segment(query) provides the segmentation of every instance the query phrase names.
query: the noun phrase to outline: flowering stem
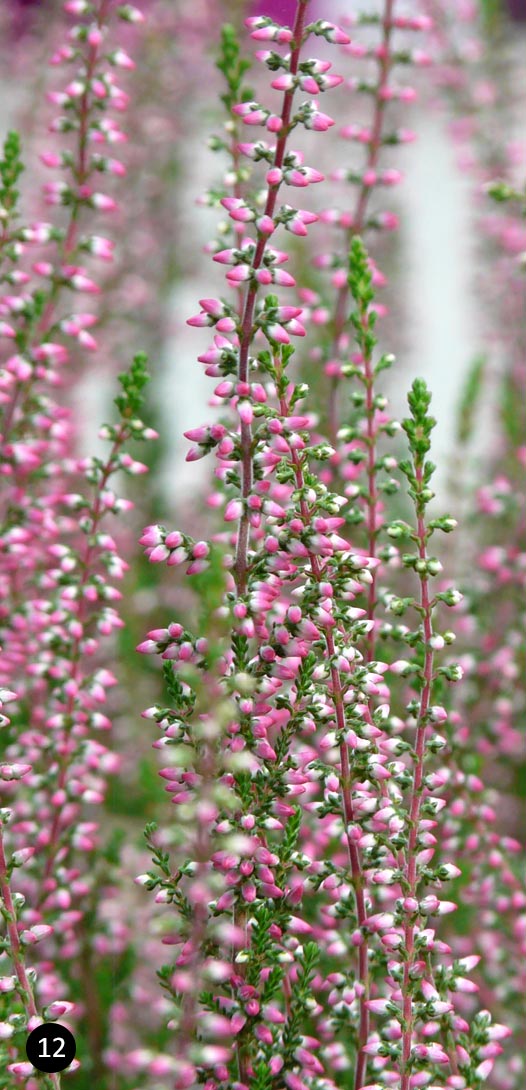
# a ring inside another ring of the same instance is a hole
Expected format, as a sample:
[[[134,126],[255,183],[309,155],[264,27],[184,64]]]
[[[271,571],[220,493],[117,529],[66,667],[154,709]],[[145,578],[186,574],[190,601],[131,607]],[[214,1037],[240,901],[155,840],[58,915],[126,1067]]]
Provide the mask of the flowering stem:
[[[367,916],[363,876],[358,848],[349,833],[355,819],[352,797],[352,780],[347,746],[342,736],[340,748],[341,771],[340,780],[347,845],[355,897],[358,926],[364,928]],[[364,933],[363,940],[358,950],[358,973],[363,989],[360,1001],[359,1049],[355,1075],[355,1090],[360,1090],[364,1083],[367,1060],[367,1056],[362,1050],[367,1043],[369,1028],[369,1012],[366,1005],[369,995],[368,943]],[[324,634],[330,666],[332,690],[338,732],[343,736],[346,725],[340,672],[334,662],[336,650],[332,633],[327,629]],[[301,461],[294,448],[291,453],[297,489],[300,495],[300,509],[305,526],[309,525],[310,515],[308,505],[304,497],[305,481]],[[319,557],[309,551],[309,562],[316,582],[321,583],[324,577]],[[290,415],[290,408],[283,396],[280,400],[280,411],[283,417]],[[281,377],[279,361],[274,359],[278,381]]]
[[[90,44],[86,64],[85,89],[81,97],[79,107],[79,131],[77,149],[78,159],[77,164],[73,168],[73,175],[79,188],[85,185],[90,172],[87,160],[88,134],[88,122],[93,109],[93,104],[90,100],[89,89],[97,65],[99,46]],[[61,250],[57,267],[58,269],[66,257],[73,253],[76,247],[76,241],[80,203],[78,199],[74,199],[69,224]],[[49,298],[38,326],[38,331],[44,333],[48,329],[60,289],[60,284],[55,277]],[[96,15],[96,24],[99,29],[103,27],[108,15],[109,7],[109,0],[102,0],[100,7]]]
[[[423,640],[424,644],[423,683],[417,719],[414,766],[409,808],[409,833],[407,849],[407,897],[416,899],[418,883],[417,864],[417,848],[424,775],[424,761],[428,711],[430,706],[433,677],[432,618],[432,607],[429,592],[429,580],[426,568],[427,554],[427,533],[424,516],[425,504],[423,497],[425,490],[424,469],[424,447],[416,447],[414,471],[414,488],[417,511],[417,527],[418,553],[423,569],[420,573],[420,611],[422,618]],[[408,913],[404,926],[405,956],[402,988],[403,1002],[403,1030],[401,1090],[409,1090],[411,1073],[410,1064],[414,1018],[413,1013],[412,984],[411,972],[415,957],[414,935],[415,925],[412,914]]]
[[[380,154],[382,130],[384,118],[385,104],[383,93],[388,81],[392,61],[390,49],[390,42],[392,30],[392,16],[394,0],[385,0],[384,15],[382,22],[383,32],[381,48],[379,52],[379,75],[375,98],[374,113],[365,169],[366,173],[375,169]],[[341,338],[347,322],[347,311],[349,288],[345,282],[339,290],[336,301],[331,356],[337,355]],[[347,231],[346,245],[349,246],[353,237],[363,233],[366,212],[372,189],[371,185],[362,184],[359,190],[352,225]],[[329,438],[332,444],[336,443],[338,428],[338,378],[334,377],[330,379],[328,412],[329,422]]]
[[[27,974],[24,960],[23,947],[18,932],[16,910],[14,905],[11,891],[5,854],[4,841],[1,820],[0,823],[0,895],[3,906],[2,914],[6,921],[6,928],[9,940],[10,955],[18,982],[18,991],[29,1019],[40,1019],[36,1005],[32,987]],[[56,1074],[44,1075],[43,1084],[54,1090],[60,1090],[60,1076]]]
[[[241,420],[241,495],[244,502],[239,524],[235,559],[233,572],[238,596],[246,591],[250,525],[247,501],[253,488],[252,437],[251,424]],[[248,357],[253,334],[253,318],[257,292],[257,281],[253,280],[247,292],[241,323],[238,376],[240,383],[248,383]],[[282,168],[290,122],[294,90],[284,92],[281,116],[282,127],[277,141],[274,162],[274,168]],[[302,35],[308,0],[298,0],[293,32],[294,47],[291,55],[290,70],[293,75],[297,73],[302,40]],[[242,1082],[246,1082],[248,1075],[248,1060],[244,1046],[238,1042],[237,1051],[239,1077]],[[268,236],[260,232],[252,265],[252,272],[257,271],[261,266]],[[272,219],[279,190],[279,185],[269,186],[265,207],[264,215]],[[237,915],[236,921],[240,926],[244,926],[244,919]]]
[[[32,332],[30,327],[24,337],[26,351],[32,352],[37,344],[47,341],[53,325],[53,317],[64,286],[60,273],[66,259],[73,256],[77,248],[77,235],[79,214],[82,204],[81,187],[85,185],[93,169],[87,161],[88,137],[88,123],[97,102],[89,90],[99,58],[100,45],[90,45],[85,60],[85,89],[80,99],[78,109],[78,138],[76,146],[76,162],[71,165],[72,176],[77,186],[77,192],[72,191],[71,211],[64,237],[57,249],[47,300],[42,312],[34,328],[34,340],[31,344]],[[28,401],[32,396],[34,379],[14,384],[11,399],[4,411],[4,421],[2,431],[2,443],[7,443],[14,424],[21,397]],[[96,16],[96,25],[101,30],[108,18],[110,0],[102,0]]]
[[[129,436],[126,426],[122,425],[114,442],[100,480],[91,513],[92,524],[89,537],[86,542],[84,554],[80,560],[82,571],[79,582],[80,607],[77,617],[84,630],[87,619],[86,612],[88,601],[82,593],[92,573],[92,566],[96,549],[96,538],[101,520],[106,512],[101,499],[109,479],[116,469],[116,458],[121,448]],[[61,822],[61,807],[56,805],[47,848],[47,854],[38,906],[40,907],[47,897],[47,881],[52,873],[56,854],[59,848],[59,837]],[[57,791],[61,792],[66,789],[68,769],[71,755],[68,747],[65,743],[60,749],[58,782],[53,784],[53,794]],[[71,672],[69,676],[73,682],[77,681],[82,665],[81,647],[85,636],[84,632],[73,640],[70,654]],[[77,696],[71,693],[64,711],[66,724],[73,716]]]
[[[238,596],[246,590],[247,569],[247,556],[249,537],[249,514],[246,502],[251,493],[253,481],[252,464],[252,437],[251,424],[241,421],[241,466],[242,484],[241,493],[244,503],[243,510],[239,524],[234,572]],[[252,325],[257,291],[257,282],[253,280],[247,292],[241,325],[241,332],[239,352],[239,382],[248,383],[248,360],[253,331]],[[282,167],[289,130],[294,92],[293,88],[284,93],[281,117],[282,126],[278,137],[273,166],[278,169]],[[293,31],[294,47],[291,54],[290,71],[293,76],[297,74],[301,47],[303,30],[308,0],[298,0]],[[269,186],[263,215],[272,219],[280,186],[280,184]],[[268,237],[260,232],[252,265],[252,272],[257,271],[261,266]]]

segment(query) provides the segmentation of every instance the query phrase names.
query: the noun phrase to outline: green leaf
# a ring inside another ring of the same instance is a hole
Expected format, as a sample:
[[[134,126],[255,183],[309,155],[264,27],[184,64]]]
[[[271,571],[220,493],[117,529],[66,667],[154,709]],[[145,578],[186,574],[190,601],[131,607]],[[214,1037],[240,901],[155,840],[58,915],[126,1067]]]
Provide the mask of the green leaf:
[[[4,142],[2,158],[0,158],[0,204],[8,213],[8,218],[13,218],[19,195],[16,185],[18,179],[24,168],[21,159],[21,144],[19,134],[15,131],[9,131]]]
[[[141,410],[144,402],[143,390],[150,379],[146,366],[148,357],[143,353],[137,353],[134,358],[129,371],[121,373],[118,377],[123,392],[116,397],[114,401],[122,417],[126,419],[136,416]]]

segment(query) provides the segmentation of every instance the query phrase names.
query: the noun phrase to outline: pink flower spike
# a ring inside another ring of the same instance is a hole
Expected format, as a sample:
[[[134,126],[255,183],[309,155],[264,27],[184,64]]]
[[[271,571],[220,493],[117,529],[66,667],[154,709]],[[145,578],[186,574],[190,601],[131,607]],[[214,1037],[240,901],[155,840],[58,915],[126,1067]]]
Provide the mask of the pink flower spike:
[[[231,521],[237,521],[241,518],[243,510],[243,505],[241,499],[233,499],[228,502],[224,514],[224,521],[228,522]]]
[[[286,227],[289,231],[297,236],[303,237],[308,235],[307,229],[303,221],[297,216],[296,216],[286,224]]]
[[[266,236],[270,236],[275,230],[275,224],[273,220],[267,215],[265,215],[256,219],[255,224],[257,228],[260,233]]]
[[[311,128],[315,131],[322,132],[326,131],[335,124],[334,119],[322,112],[316,111],[309,120],[305,122],[307,128]]]
[[[93,193],[89,199],[89,203],[95,208],[103,212],[111,212],[116,210],[118,206],[116,201],[108,195],[101,193]]]
[[[219,318],[224,312],[224,307],[220,299],[214,298],[208,298],[204,299],[200,299],[199,304],[205,312],[213,317]]]
[[[220,251],[216,252],[213,256],[213,260],[217,262],[222,264],[233,265],[236,260],[236,252],[233,248]]]
[[[339,45],[349,45],[350,39],[346,33],[337,25],[323,20],[320,25],[321,32],[328,42]]]
[[[109,55],[110,62],[118,67],[132,71],[136,68],[135,62],[130,57],[123,49],[119,48]]]
[[[276,323],[271,323],[266,326],[267,333],[270,338],[278,343],[285,344],[290,344],[290,339],[284,327]]]
[[[231,283],[238,284],[250,279],[251,271],[251,267],[248,265],[238,265],[226,272],[226,279]]]
[[[275,41],[280,44],[288,44],[292,39],[292,32],[288,28],[273,26],[262,27],[253,31],[250,36],[257,41]]]
[[[283,173],[281,169],[274,167],[267,172],[266,181],[269,186],[276,186],[280,184],[283,177]]]
[[[248,401],[242,400],[237,403],[236,409],[243,424],[248,425],[252,423],[254,415],[252,404]]]
[[[154,547],[149,553],[148,558],[151,563],[158,563],[168,559],[169,555],[169,551],[164,544],[159,544]]]
[[[273,276],[273,282],[277,285],[285,287],[294,287],[296,284],[294,277],[286,271],[281,269],[275,269]]]
[[[295,85],[295,77],[291,72],[281,74],[271,82],[271,87],[276,90],[283,91],[288,91],[293,89]]]
[[[75,273],[70,279],[70,285],[77,291],[92,294],[99,294],[101,289],[93,280],[81,273]]]

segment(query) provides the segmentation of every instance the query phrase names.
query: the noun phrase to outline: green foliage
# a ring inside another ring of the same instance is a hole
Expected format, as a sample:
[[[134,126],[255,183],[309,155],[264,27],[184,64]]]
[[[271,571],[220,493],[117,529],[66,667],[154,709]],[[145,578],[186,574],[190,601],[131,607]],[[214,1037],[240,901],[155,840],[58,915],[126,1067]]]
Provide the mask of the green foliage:
[[[15,131],[10,131],[5,138],[2,158],[0,158],[0,219],[5,221],[13,217],[20,191],[16,188],[17,181],[24,169],[21,159],[21,144],[19,134]]]
[[[240,55],[240,47],[237,32],[234,26],[227,23],[222,26],[219,58],[216,62],[216,66],[223,75],[227,84],[228,90],[220,96],[229,113],[236,103],[240,101],[249,101],[253,96],[252,90],[243,84],[243,78],[245,74],[251,67],[251,62]]]
[[[412,417],[403,420],[402,426],[408,437],[410,449],[418,462],[422,464],[424,456],[430,449],[430,433],[436,424],[436,420],[428,414],[428,411],[432,396],[424,380],[417,377],[413,383],[407,399]]]
[[[283,1034],[283,1055],[285,1062],[285,1067],[295,1065],[294,1053],[301,1044],[301,1040],[304,1032],[305,1018],[312,1000],[311,982],[315,974],[316,964],[319,957],[319,950],[316,942],[306,942],[303,947],[303,952],[298,961],[298,975],[291,1000],[289,1014]]]
[[[353,299],[359,304],[367,306],[374,299],[374,293],[372,285],[372,275],[369,267],[368,256],[364,243],[358,235],[352,239],[349,257],[349,266],[348,283]]]
[[[156,822],[152,821],[146,825],[144,832],[147,847],[151,854],[154,867],[166,878],[170,878],[170,861],[169,854],[161,848],[156,845],[153,839],[158,827]],[[151,883],[146,888],[152,889],[160,882],[151,872],[148,872],[152,877]]]
[[[369,358],[376,343],[377,339],[372,331],[376,321],[376,312],[370,308],[374,298],[374,292],[368,255],[362,239],[356,235],[352,240],[349,257],[348,285],[352,296],[355,301],[357,308],[350,316],[350,320],[354,328],[356,340],[364,356]],[[388,366],[387,361],[383,366]]]
[[[125,419],[131,418],[140,412],[144,403],[143,391],[150,378],[146,368],[147,358],[144,353],[138,353],[134,357],[130,370],[119,374],[118,379],[123,391],[113,400],[121,415]]]
[[[436,467],[433,462],[424,458],[431,446],[430,434],[437,422],[428,412],[431,396],[424,379],[416,378],[407,397],[411,415],[402,421],[402,426],[408,438],[412,459],[400,461],[399,468],[408,480],[410,486],[408,492],[415,505],[417,515],[422,517],[427,503],[433,498],[434,492],[427,486]]]
[[[252,1081],[253,1090],[272,1090],[274,1084],[274,1080],[267,1062],[264,1060],[256,1064],[254,1068],[254,1075],[251,1081]]]
[[[275,954],[275,943],[271,936],[270,929],[271,925],[274,921],[274,912],[268,902],[260,902],[253,912],[253,922],[251,930],[251,940],[246,978],[249,984],[257,985],[263,967],[276,961]],[[283,971],[276,963],[275,968],[279,970],[279,982],[276,977],[269,991],[269,981],[267,981],[264,992],[264,998],[267,1002],[276,991],[283,977]]]
[[[280,855],[282,865],[289,863],[292,855],[296,849],[298,842],[301,828],[302,818],[302,813],[300,808],[296,807],[293,815],[288,819],[283,840],[283,843]]]

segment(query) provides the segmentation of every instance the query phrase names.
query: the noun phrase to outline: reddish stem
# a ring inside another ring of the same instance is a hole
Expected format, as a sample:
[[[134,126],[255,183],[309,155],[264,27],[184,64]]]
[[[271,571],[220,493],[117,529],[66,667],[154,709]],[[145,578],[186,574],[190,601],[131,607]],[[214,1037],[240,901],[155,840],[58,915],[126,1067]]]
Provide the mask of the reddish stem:
[[[407,851],[407,873],[408,897],[416,898],[418,884],[417,863],[417,844],[424,775],[424,758],[427,715],[430,703],[433,674],[433,651],[429,643],[433,635],[432,622],[432,608],[430,603],[428,575],[424,572],[421,576],[421,605],[423,613],[423,633],[425,645],[425,652],[423,673],[424,679],[417,722],[415,747],[416,757],[414,766],[409,813],[409,833]],[[414,1021],[411,988],[411,970],[415,959],[414,936],[415,925],[412,918],[408,917],[404,930],[406,958],[404,968],[402,989],[403,999],[403,1032],[401,1090],[410,1090],[410,1071],[409,1064],[411,1052]],[[423,514],[419,513],[417,519],[417,529],[420,559],[426,561],[426,529]],[[422,462],[416,461],[415,468],[417,491],[421,492],[424,485]]]
[[[379,77],[376,92],[371,137],[368,148],[365,170],[375,170],[380,153],[385,103],[382,93],[387,84],[392,62],[390,47],[392,28],[392,16],[394,0],[385,0],[382,43],[379,58]],[[347,312],[349,289],[345,283],[339,290],[336,303],[331,353],[331,357],[338,355],[340,342],[347,320]],[[373,187],[362,184],[359,190],[351,228],[346,233],[346,244],[348,248],[353,237],[363,231],[368,203]],[[328,412],[329,420],[329,440],[334,447],[337,443],[338,421],[338,377],[333,377],[330,383]]]
[[[115,440],[98,488],[91,514],[92,526],[89,536],[94,539],[97,533],[100,521],[106,512],[101,503],[101,495],[105,490],[108,480],[115,469],[114,459],[128,436],[125,425]],[[52,874],[55,857],[59,847],[59,839],[61,810],[56,806],[47,849],[47,856],[42,883],[42,891],[36,907],[40,908],[46,896],[46,881]],[[86,598],[81,594],[91,573],[95,544],[87,544],[82,560],[83,570],[79,583],[80,601],[78,620],[85,624]],[[81,654],[80,647],[83,636],[73,640],[71,655],[71,669],[70,678],[76,681],[81,667]],[[54,791],[63,791],[66,786],[68,766],[68,753],[66,752],[59,758],[59,773],[58,780],[54,785]],[[64,714],[68,719],[73,715],[75,706],[75,696],[70,694]]]
[[[351,837],[349,830],[355,819],[352,797],[352,779],[347,746],[343,740],[340,745],[341,775],[340,779],[347,846],[355,898],[358,926],[363,929],[367,918],[364,882],[358,847]],[[358,949],[358,974],[363,990],[360,1000],[359,1050],[355,1074],[355,1090],[359,1090],[364,1084],[366,1074],[367,1056],[363,1049],[368,1040],[369,1028],[369,1012],[366,1005],[369,995],[368,941],[364,929],[362,942]],[[331,662],[330,668],[333,700],[338,731],[343,734],[345,727],[344,697],[339,670],[334,664],[335,646],[331,630],[327,629],[324,633],[328,658]],[[296,451],[292,450],[291,459],[295,474],[296,486],[301,495],[300,506],[303,522],[307,526],[310,520],[310,511],[304,496],[305,483],[301,461]],[[324,572],[318,556],[309,552],[309,559],[313,575],[318,583],[324,581]],[[290,415],[290,408],[285,399],[280,398],[280,410],[283,417]]]
[[[79,188],[84,185],[90,173],[87,162],[88,124],[92,107],[88,89],[93,76],[98,58],[98,46],[90,46],[86,62],[86,89],[80,100],[79,118],[78,157],[77,165],[72,168],[74,178]],[[56,307],[62,285],[56,278],[56,274],[66,258],[72,254],[76,247],[76,239],[78,224],[79,203],[74,200],[65,239],[61,247],[56,263],[53,281],[48,300],[36,329],[37,334],[41,334],[44,341],[50,329],[51,320]],[[17,382],[14,388],[12,398],[6,411],[2,436],[2,442],[7,443],[13,423],[19,399],[22,392],[30,393],[31,384]],[[96,20],[98,26],[102,27],[106,19],[110,0],[102,0]]]
[[[24,951],[17,928],[17,918],[8,877],[2,828],[0,823],[0,895],[7,916],[6,923],[6,928],[9,941],[9,951],[19,987],[19,993],[26,1011],[29,1018],[39,1019],[39,1013],[36,1006],[32,986],[27,975],[24,958]],[[60,1090],[60,1077],[56,1074],[51,1074],[45,1077],[45,1081],[56,1090]]]
[[[246,502],[251,493],[253,481],[252,468],[252,436],[251,425],[241,422],[241,472],[242,480],[241,495],[244,502],[243,509],[239,524],[234,572],[238,596],[246,591],[247,572],[247,557],[249,538],[249,514]],[[253,331],[252,327],[258,284],[253,280],[248,289],[242,318],[239,354],[239,382],[248,383],[248,360]],[[282,125],[277,142],[273,166],[278,168],[282,167],[289,131],[294,93],[293,89],[284,93],[281,117]],[[298,0],[293,31],[294,47],[291,54],[290,71],[293,75],[297,74],[306,12],[308,0]],[[273,218],[280,184],[269,186],[263,215]],[[267,243],[267,236],[260,234],[257,243],[252,266],[252,273],[261,267]]]

